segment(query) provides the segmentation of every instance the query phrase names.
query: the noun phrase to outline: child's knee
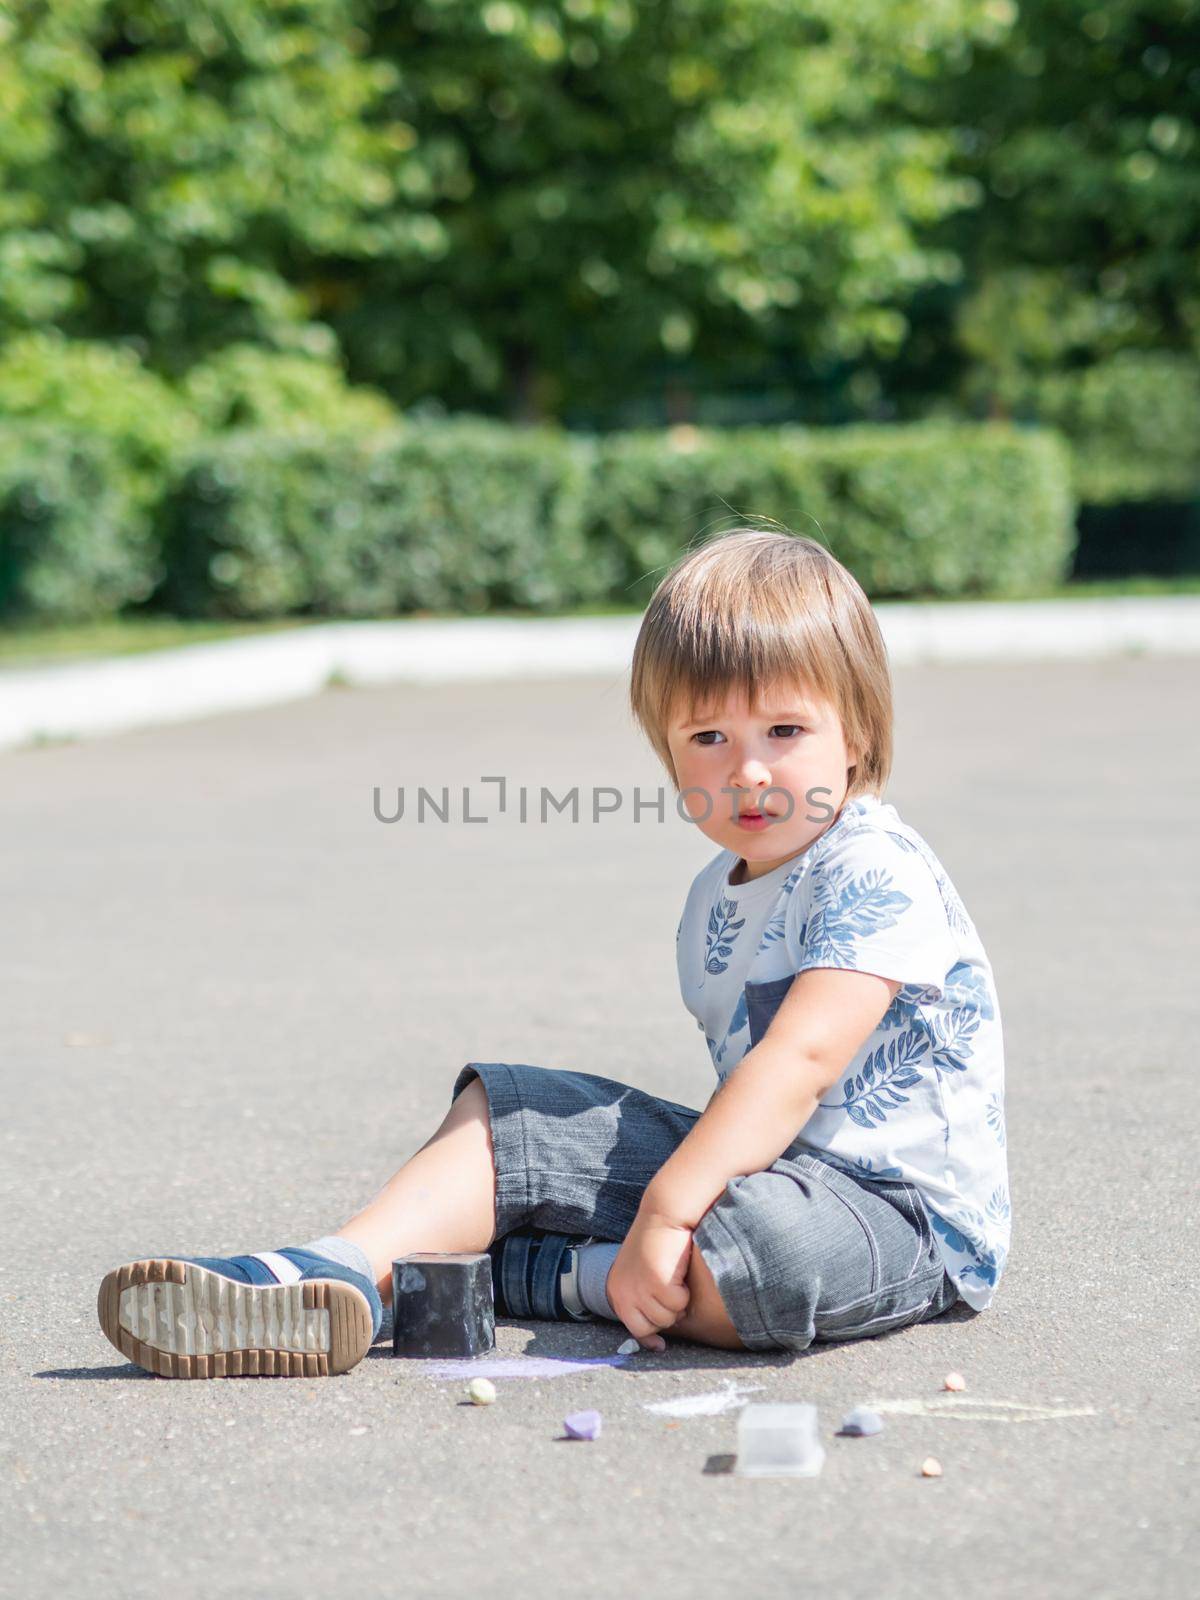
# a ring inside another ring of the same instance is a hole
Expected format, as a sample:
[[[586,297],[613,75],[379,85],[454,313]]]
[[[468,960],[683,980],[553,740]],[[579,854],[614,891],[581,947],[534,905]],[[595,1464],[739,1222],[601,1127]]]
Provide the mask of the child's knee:
[[[694,1239],[686,1280],[691,1298],[684,1316],[666,1331],[704,1343],[725,1348],[746,1349],[731,1320],[714,1277]]]

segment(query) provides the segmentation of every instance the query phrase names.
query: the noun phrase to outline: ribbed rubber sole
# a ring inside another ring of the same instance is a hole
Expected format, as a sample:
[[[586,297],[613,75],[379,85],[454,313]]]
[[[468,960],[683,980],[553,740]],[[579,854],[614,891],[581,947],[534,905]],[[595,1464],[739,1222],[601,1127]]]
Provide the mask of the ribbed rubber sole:
[[[104,1335],[128,1359],[156,1375],[177,1378],[214,1378],[234,1376],[312,1377],[338,1374],[355,1366],[366,1354],[372,1339],[372,1312],[364,1293],[342,1279],[307,1280],[291,1284],[255,1285],[238,1282],[191,1263],[169,1258],[133,1262],[108,1272],[100,1285],[96,1307]]]

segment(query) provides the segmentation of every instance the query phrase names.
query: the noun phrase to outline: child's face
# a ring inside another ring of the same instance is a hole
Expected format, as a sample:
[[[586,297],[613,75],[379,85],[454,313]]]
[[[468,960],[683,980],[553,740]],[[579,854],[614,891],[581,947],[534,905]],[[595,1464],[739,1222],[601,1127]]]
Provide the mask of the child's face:
[[[668,728],[668,743],[685,809],[708,838],[746,858],[746,879],[762,875],[804,850],[831,825],[847,793],[850,768],[858,758],[847,746],[835,707],[809,690],[783,684],[764,690],[756,707],[732,696],[700,721],[691,722],[685,709],[677,707]],[[750,824],[737,820],[739,814],[759,805],[768,821]]]

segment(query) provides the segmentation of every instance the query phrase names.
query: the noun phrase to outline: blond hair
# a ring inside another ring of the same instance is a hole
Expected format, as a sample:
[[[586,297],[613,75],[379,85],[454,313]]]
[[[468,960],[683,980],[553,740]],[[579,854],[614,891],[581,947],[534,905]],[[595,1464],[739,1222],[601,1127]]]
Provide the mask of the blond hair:
[[[633,714],[678,788],[666,732],[678,708],[687,710],[687,721],[700,717],[737,687],[752,707],[763,690],[778,683],[813,689],[837,710],[848,748],[860,755],[848,782],[847,799],[866,792],[881,797],[891,771],[893,711],[890,667],[877,619],[865,594],[851,573],[820,543],[804,535],[746,527],[718,536],[682,557],[658,585],[643,616],[631,662],[630,702]]]

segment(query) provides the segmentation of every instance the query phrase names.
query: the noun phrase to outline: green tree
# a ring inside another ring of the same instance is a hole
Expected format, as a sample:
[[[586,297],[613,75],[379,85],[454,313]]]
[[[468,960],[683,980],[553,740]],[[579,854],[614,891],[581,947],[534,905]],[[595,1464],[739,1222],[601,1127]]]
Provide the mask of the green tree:
[[[964,262],[961,287],[924,297],[894,374],[899,383],[940,391],[953,377],[962,395],[999,412],[1023,407],[1046,375],[1108,359],[1123,350],[1200,352],[1200,5],[1194,0],[1020,0],[994,0],[1014,24],[999,40],[963,45],[952,71],[910,87],[907,104],[914,122],[951,133],[957,151],[953,169],[975,192],[975,204],[934,230],[933,237]]]
[[[606,407],[651,383],[744,384],[781,361],[798,373],[843,368],[897,351],[908,332],[904,306],[923,285],[957,280],[954,250],[921,241],[931,226],[971,199],[943,128],[914,126],[902,93],[909,81],[934,81],[967,42],[997,43],[1009,24],[993,0],[484,0],[24,0],[13,0],[0,14],[0,331],[53,326],[74,337],[129,342],[155,371],[171,377],[234,343],[333,358],[340,341],[353,379],[377,384],[405,406],[421,400],[524,417],[562,415],[573,403]]]
[[[377,6],[372,51],[396,65],[401,78],[387,100],[423,155],[434,222],[431,259],[382,255],[352,274],[330,316],[358,369],[406,402],[434,394],[452,406],[505,407],[522,418],[558,414],[575,405],[603,409],[651,384],[749,382],[781,356],[795,368],[847,365],[865,353],[894,351],[907,333],[903,305],[916,286],[957,277],[953,254],[921,244],[918,231],[970,199],[969,188],[948,174],[950,139],[899,114],[899,85],[909,74],[931,75],[964,38],[993,39],[1006,28],[985,0],[859,0],[602,0],[429,0]]]
[[[372,223],[395,196],[395,149],[386,126],[372,120],[372,112],[397,75],[387,63],[366,58],[367,40],[343,0],[17,0],[0,11],[0,329],[53,325],[74,336],[129,341],[161,374],[181,374],[197,359],[240,339],[325,357],[335,350],[333,335],[317,316],[320,290],[308,263],[368,248]]]

